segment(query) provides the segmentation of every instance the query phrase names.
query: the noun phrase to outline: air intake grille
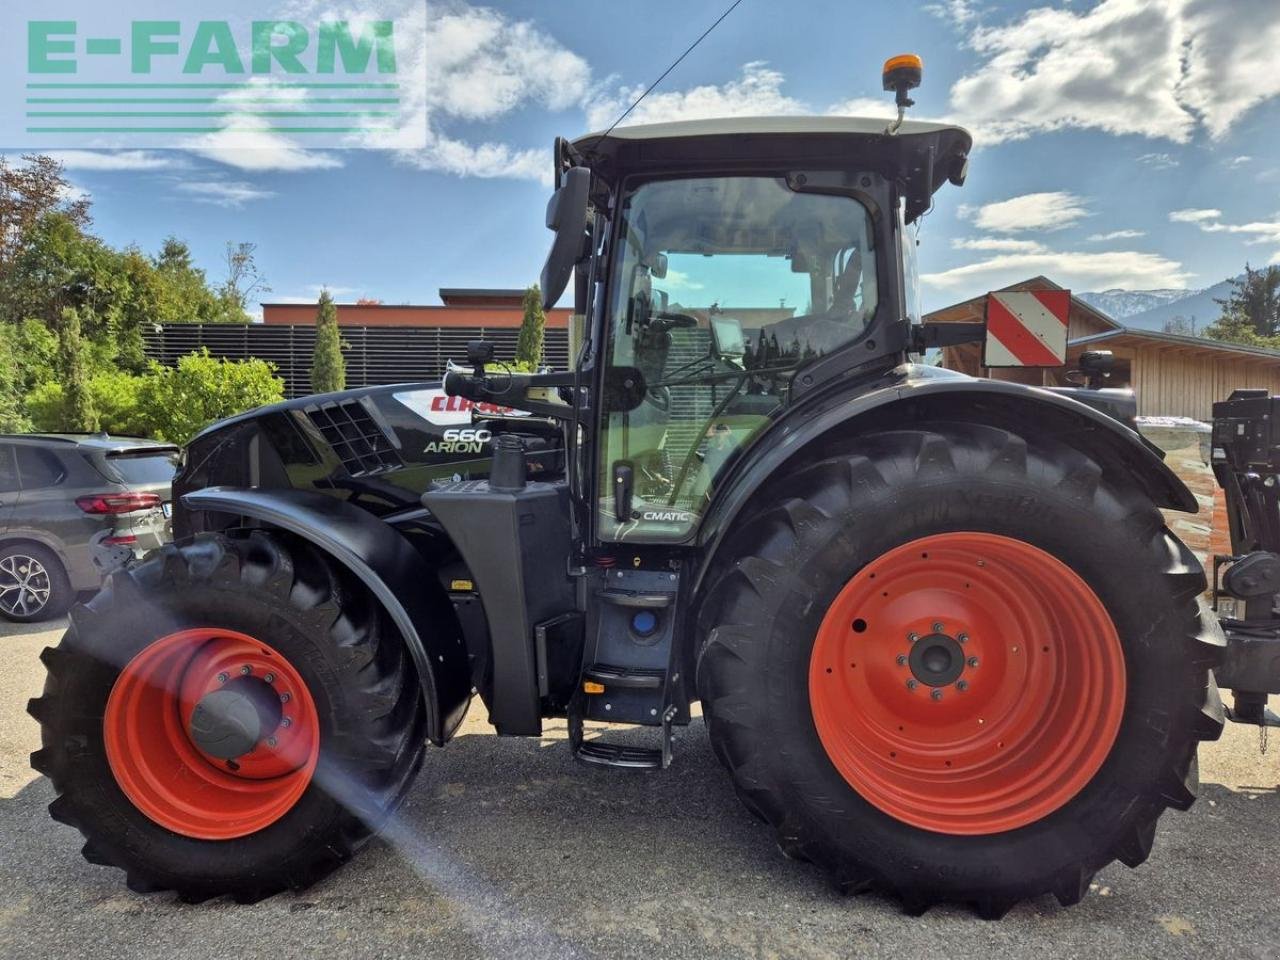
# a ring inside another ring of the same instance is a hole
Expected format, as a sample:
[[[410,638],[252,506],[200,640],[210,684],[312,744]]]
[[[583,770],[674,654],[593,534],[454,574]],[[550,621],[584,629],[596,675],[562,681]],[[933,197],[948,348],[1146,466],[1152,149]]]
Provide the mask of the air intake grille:
[[[360,402],[353,400],[314,407],[307,410],[308,415],[352,476],[367,476],[398,469],[403,463],[394,445]]]

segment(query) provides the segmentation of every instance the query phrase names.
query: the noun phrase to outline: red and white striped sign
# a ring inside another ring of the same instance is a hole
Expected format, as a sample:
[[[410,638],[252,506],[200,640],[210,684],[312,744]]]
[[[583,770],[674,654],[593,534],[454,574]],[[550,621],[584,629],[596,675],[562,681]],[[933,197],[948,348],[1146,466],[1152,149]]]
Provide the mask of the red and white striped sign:
[[[1065,364],[1070,302],[1070,292],[1065,290],[995,292],[988,294],[986,312],[987,329],[983,365],[987,367],[1056,367]]]

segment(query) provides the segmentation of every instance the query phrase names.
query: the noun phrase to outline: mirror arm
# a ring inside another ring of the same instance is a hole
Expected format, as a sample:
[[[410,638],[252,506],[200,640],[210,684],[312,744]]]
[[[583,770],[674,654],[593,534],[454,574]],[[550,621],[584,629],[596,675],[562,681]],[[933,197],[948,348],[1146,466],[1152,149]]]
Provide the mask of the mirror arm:
[[[986,324],[982,322],[945,322],[943,323],[925,323],[917,325],[913,328],[913,352],[920,353],[929,348],[938,348],[974,342],[983,342],[986,334]]]

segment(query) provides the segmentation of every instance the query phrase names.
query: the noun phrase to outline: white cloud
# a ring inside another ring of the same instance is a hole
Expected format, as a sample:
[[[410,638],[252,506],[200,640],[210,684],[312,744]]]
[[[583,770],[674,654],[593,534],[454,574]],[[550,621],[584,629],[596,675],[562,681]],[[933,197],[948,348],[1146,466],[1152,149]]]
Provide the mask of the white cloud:
[[[209,135],[203,145],[193,151],[203,157],[242,170],[254,172],[266,172],[270,171],[295,172],[342,168],[344,162],[332,153],[299,147],[276,135],[266,132],[258,133],[236,132]]]
[[[231,208],[241,208],[247,203],[269,199],[275,196],[275,192],[264,190],[244,181],[231,181],[212,180],[208,181],[188,181],[177,184],[175,188],[177,192],[196,202],[211,204]]]
[[[493,120],[531,101],[557,111],[580,103],[590,84],[590,69],[586,61],[529,22],[513,20],[494,10],[459,5],[443,14],[434,10],[427,23],[426,55],[430,68],[427,74],[426,99],[431,108],[447,116],[469,120]]]
[[[703,85],[681,91],[653,92],[623,121],[627,125],[732,116],[767,116],[803,114],[811,112],[805,103],[782,93],[785,76],[762,61],[743,64],[740,76],[721,85]],[[646,85],[619,88],[613,94],[597,97],[586,106],[588,125],[593,130],[605,130],[643,91]]]
[[[1253,106],[1280,94],[1280,72],[1275,69],[1276,50],[1280,48],[1280,6],[1273,0],[1190,0],[1185,6],[1183,16],[1188,42],[1185,74],[1178,91],[1184,103],[1199,115],[1213,139],[1221,139],[1236,121]]]
[[[958,249],[1008,253],[1038,253],[1046,249],[1044,245],[1037,241],[999,237],[958,238],[952,241],[952,247]]]
[[[970,31],[969,44],[984,61],[951,87],[952,108],[998,139],[1019,139],[1036,133],[1066,128],[1085,128],[1186,142],[1199,127],[1218,139],[1253,105],[1280,94],[1280,72],[1273,69],[1274,51],[1280,47],[1280,6],[1273,0],[1165,0],[1103,0],[1086,10],[1038,7],[1000,26],[977,26]]]
[[[67,203],[74,203],[82,201],[92,201],[92,194],[86,189],[73,183],[67,182],[60,191],[62,200]]]
[[[1004,233],[1031,230],[1053,231],[1065,228],[1090,215],[1082,198],[1068,192],[1059,191],[1028,194],[980,206],[961,205],[958,210],[960,216],[971,219],[979,229]]]
[[[1274,245],[1279,249],[1269,262],[1274,263],[1280,262],[1280,213],[1269,220],[1260,220],[1236,224],[1225,223],[1221,219],[1221,210],[1181,210],[1170,213],[1170,221],[1193,224],[1205,233],[1216,234],[1229,234],[1241,237],[1246,245]]]
[[[487,137],[475,142],[463,139],[450,131],[455,122],[490,123],[530,106],[557,112],[581,105],[589,93],[592,73],[586,61],[529,21],[516,20],[498,11],[457,2],[433,8],[426,22],[424,46],[413,54],[405,72],[422,74],[425,83],[402,94],[419,132],[425,131],[425,145],[402,146],[397,155],[401,161],[422,169],[467,176],[527,178],[547,183],[551,175],[551,158],[548,146],[522,147],[503,142],[500,137]]]
[[[1222,216],[1221,210],[1209,208],[1187,208],[1173,211],[1169,213],[1169,220],[1173,222],[1194,223],[1217,220]]]
[[[1248,155],[1242,155],[1232,158],[1227,162],[1227,166],[1232,169],[1239,168],[1251,162],[1253,158]]]
[[[1141,155],[1136,158],[1137,162],[1157,169],[1165,169],[1174,168],[1180,165],[1180,161],[1166,152],[1152,152]]]
[[[959,27],[965,26],[977,18],[979,11],[977,6],[970,0],[940,0],[940,2],[925,5],[924,10],[932,15]]]
[[[666,275],[661,282],[662,287],[670,292],[683,291],[694,292],[704,288],[704,284],[694,280],[685,272],[679,270],[669,269]]]
[[[60,150],[47,153],[67,170],[113,171],[143,171],[178,168],[187,165],[185,160],[177,151],[113,150]]]
[[[1185,271],[1180,263],[1156,254],[1133,251],[1086,253],[1045,249],[1041,252],[1000,254],[989,259],[922,276],[923,281],[933,287],[962,296],[970,296],[1009,285],[1036,275],[1046,275],[1071,289],[1132,289],[1185,288],[1191,275]]]
[[[1129,239],[1141,237],[1146,235],[1146,231],[1134,229],[1122,229],[1103,233],[1097,233],[1092,235],[1087,238],[1089,242],[1107,242],[1120,239]]]

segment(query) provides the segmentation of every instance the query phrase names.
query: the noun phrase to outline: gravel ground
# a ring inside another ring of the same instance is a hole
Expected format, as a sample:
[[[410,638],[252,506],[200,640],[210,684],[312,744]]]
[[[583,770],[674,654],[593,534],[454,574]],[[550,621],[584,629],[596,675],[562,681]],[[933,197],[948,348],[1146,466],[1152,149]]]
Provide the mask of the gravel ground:
[[[663,774],[634,774],[581,767],[570,760],[561,723],[541,741],[495,738],[478,708],[446,750],[433,750],[395,828],[334,877],[301,895],[283,895],[247,908],[224,902],[188,907],[168,895],[138,896],[127,891],[118,872],[82,861],[79,835],[45,816],[52,789],[26,767],[39,733],[23,710],[44,682],[38,652],[62,630],[2,626],[0,633],[9,668],[0,672],[0,958],[249,958],[429,957],[433,960],[480,957],[815,958],[948,956],[949,960],[1027,957],[1280,958],[1280,735],[1266,756],[1259,755],[1256,729],[1233,727],[1201,753],[1202,798],[1190,813],[1165,816],[1152,859],[1139,870],[1106,867],[1083,904],[1064,910],[1049,898],[1021,905],[999,923],[984,922],[959,908],[937,908],[914,920],[880,897],[841,898],[810,867],[782,859],[765,829],[740,808],[698,722],[680,736],[676,764]]]

